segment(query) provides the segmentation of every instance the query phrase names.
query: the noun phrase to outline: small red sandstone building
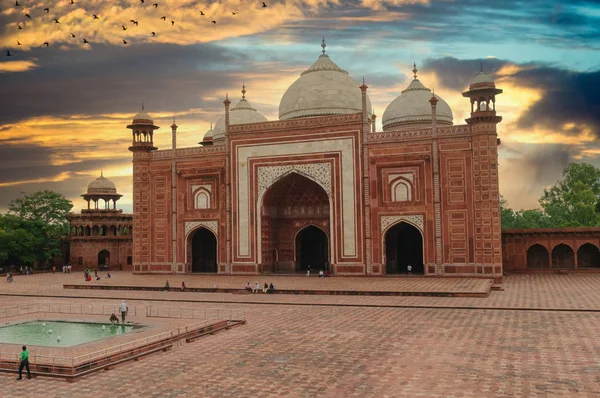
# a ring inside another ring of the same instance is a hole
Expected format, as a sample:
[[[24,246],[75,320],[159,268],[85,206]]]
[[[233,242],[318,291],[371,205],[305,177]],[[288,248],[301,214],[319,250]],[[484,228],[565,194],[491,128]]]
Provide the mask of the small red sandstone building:
[[[133,214],[124,214],[122,210],[116,208],[116,202],[123,196],[118,193],[114,183],[102,175],[88,185],[87,192],[81,195],[87,203],[87,209],[82,209],[80,214],[71,214],[67,216],[70,223],[70,234],[68,238],[70,249],[69,253],[70,263],[73,269],[117,269],[132,270],[133,220]]]
[[[172,149],[156,150],[153,131],[159,128],[143,109],[127,127],[132,130],[134,217],[133,266],[134,273],[195,273],[242,274],[287,273],[324,270],[336,275],[369,276],[407,273],[410,264],[413,273],[429,276],[482,276],[502,279],[502,257],[498,185],[496,124],[502,120],[495,112],[496,95],[502,92],[487,73],[476,74],[465,94],[472,111],[465,125],[453,125],[453,114],[448,104],[419,81],[415,65],[411,82],[383,112],[383,131],[377,131],[366,84],[360,85],[328,57],[324,42],[322,54],[284,93],[279,106],[279,120],[269,121],[247,101],[245,86],[235,107],[226,97],[224,114],[196,148],[176,148],[176,123],[172,123]]]

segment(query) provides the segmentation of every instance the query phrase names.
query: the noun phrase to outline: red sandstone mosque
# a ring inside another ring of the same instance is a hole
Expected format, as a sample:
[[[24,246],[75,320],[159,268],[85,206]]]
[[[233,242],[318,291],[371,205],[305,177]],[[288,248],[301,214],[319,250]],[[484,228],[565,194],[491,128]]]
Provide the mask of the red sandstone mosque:
[[[270,121],[253,108],[242,89],[242,98],[233,105],[226,97],[223,115],[196,148],[176,148],[176,124],[172,125],[172,148],[158,150],[154,144],[154,130],[159,128],[143,109],[127,127],[132,130],[133,176],[133,272],[138,273],[195,273],[242,274],[287,273],[322,269],[336,275],[384,275],[406,273],[410,264],[412,273],[441,276],[482,276],[502,279],[502,256],[499,203],[496,124],[502,120],[495,111],[496,95],[501,94],[490,75],[480,71],[463,94],[472,114],[464,124],[455,125],[451,108],[418,79],[416,66],[412,81],[387,108],[383,115],[383,131],[376,130],[366,83],[358,83],[326,54],[324,42],[322,54],[284,93],[279,106],[279,120]]]

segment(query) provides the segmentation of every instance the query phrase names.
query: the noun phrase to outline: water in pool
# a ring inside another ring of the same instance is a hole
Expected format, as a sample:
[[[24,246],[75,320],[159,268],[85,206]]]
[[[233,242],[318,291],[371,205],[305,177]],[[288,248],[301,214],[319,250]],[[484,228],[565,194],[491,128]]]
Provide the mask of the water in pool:
[[[80,344],[87,343],[109,337],[126,333],[142,326],[126,325],[117,325],[98,323],[51,321],[33,321],[0,327],[0,343],[31,345],[53,347],[68,347]]]

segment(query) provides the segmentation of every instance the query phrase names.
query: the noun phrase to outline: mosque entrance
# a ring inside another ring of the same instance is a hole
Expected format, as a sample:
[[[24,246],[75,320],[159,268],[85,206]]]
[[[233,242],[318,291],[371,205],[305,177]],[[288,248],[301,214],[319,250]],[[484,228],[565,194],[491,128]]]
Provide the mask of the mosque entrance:
[[[206,228],[201,227],[194,231],[191,236],[192,256],[191,262],[192,264],[191,271],[195,273],[217,273],[217,241],[214,233]]]
[[[323,230],[311,225],[301,230],[297,235],[295,240],[296,266],[296,271],[303,272],[307,271],[309,264],[311,270],[318,273],[319,269],[325,271],[328,265],[328,241],[327,236]]]
[[[98,269],[102,269],[106,268],[110,266],[110,253],[109,251],[104,249],[98,253]]]
[[[261,269],[263,273],[293,273],[305,270],[307,265],[311,264],[311,270],[329,263],[328,235],[330,230],[330,209],[329,198],[325,190],[318,184],[309,178],[296,172],[292,172],[274,183],[265,193],[261,208]]]
[[[386,274],[408,274],[407,266],[412,265],[412,274],[424,274],[423,253],[423,239],[420,231],[412,225],[404,222],[400,222],[388,230],[385,236],[386,268]]]

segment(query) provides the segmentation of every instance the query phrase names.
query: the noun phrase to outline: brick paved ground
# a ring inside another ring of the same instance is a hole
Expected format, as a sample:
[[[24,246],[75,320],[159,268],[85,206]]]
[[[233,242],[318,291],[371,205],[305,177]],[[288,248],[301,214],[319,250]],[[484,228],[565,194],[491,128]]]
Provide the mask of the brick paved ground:
[[[490,298],[366,297],[206,294],[134,292],[110,292],[112,300],[103,299],[94,292],[78,291],[77,294],[90,294],[95,302],[112,304],[120,293],[140,293],[140,301],[131,303],[141,305],[149,298],[174,299],[264,300],[272,305],[244,304],[247,325],[176,347],[167,353],[155,355],[86,377],[75,383],[43,378],[16,382],[13,375],[0,374],[0,397],[231,397],[236,396],[353,397],[600,397],[600,313],[600,275],[512,276],[507,278],[504,292],[493,292]],[[592,311],[561,311],[457,309],[458,305],[512,308],[586,308]],[[432,308],[388,308],[351,306],[355,304],[382,304],[394,305],[424,305]],[[189,302],[181,305],[203,307],[214,306],[239,308],[241,304]],[[53,287],[32,284],[31,292],[49,292]],[[0,296],[0,306],[15,303],[15,297]],[[288,306],[295,300],[316,305],[306,306]],[[349,305],[342,307],[319,306],[332,303]],[[20,301],[34,301],[40,298],[20,297]],[[170,303],[154,302],[158,305],[174,305]],[[0,293],[7,292],[1,285]],[[73,298],[70,302],[84,301]]]

